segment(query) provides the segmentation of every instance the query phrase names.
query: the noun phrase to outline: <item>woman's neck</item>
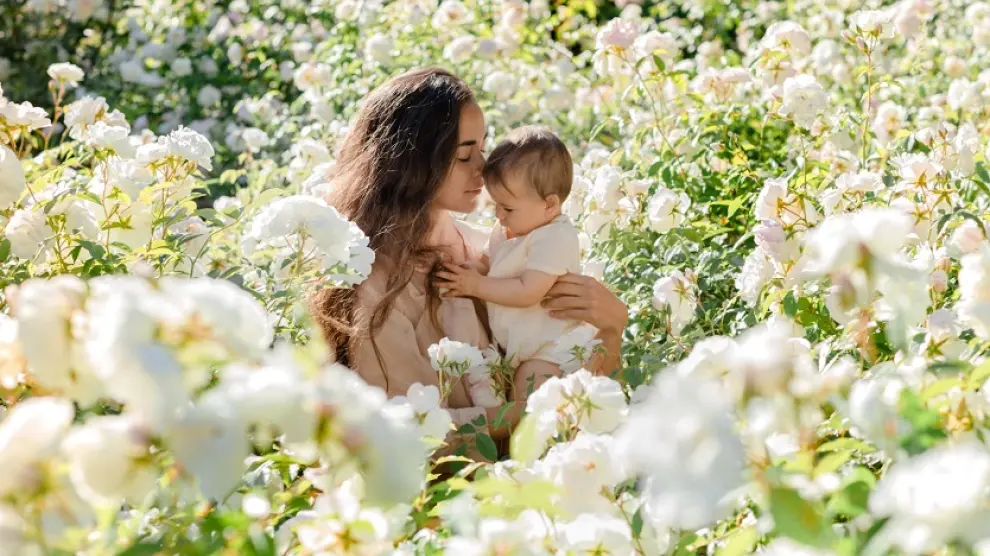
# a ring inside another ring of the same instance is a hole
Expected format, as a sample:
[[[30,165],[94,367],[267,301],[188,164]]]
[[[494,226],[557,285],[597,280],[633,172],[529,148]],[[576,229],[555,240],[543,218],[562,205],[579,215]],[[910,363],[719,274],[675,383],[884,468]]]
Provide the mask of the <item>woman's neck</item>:
[[[426,241],[428,246],[443,250],[450,254],[455,260],[460,260],[464,258],[466,247],[464,238],[456,226],[454,219],[450,212],[446,210],[439,210],[433,215],[431,228]]]

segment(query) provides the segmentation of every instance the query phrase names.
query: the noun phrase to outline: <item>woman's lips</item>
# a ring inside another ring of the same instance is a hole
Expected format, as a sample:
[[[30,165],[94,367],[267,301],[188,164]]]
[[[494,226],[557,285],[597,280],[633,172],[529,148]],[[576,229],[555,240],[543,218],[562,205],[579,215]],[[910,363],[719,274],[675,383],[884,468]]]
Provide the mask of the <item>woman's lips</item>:
[[[464,192],[468,195],[476,195],[480,194],[483,188],[477,188],[479,189],[474,189]]]

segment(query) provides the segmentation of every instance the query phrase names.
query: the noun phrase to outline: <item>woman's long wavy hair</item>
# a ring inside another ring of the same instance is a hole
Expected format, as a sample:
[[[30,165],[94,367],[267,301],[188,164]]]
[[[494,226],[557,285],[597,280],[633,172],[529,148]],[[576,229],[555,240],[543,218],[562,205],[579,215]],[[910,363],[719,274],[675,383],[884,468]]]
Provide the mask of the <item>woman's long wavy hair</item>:
[[[386,293],[371,315],[355,315],[355,293],[353,289],[325,288],[311,298],[312,310],[339,362],[350,365],[347,348],[349,338],[369,339],[380,362],[385,366],[374,338],[386,321],[397,297],[413,278],[417,268],[430,268],[426,286],[428,310],[435,323],[439,295],[431,277],[439,267],[441,253],[425,245],[431,226],[431,209],[441,186],[452,168],[456,154],[461,109],[475,100],[471,89],[458,77],[441,68],[424,68],[406,72],[389,80],[367,96],[337,154],[328,202],[347,218],[356,223],[369,238],[378,266],[387,265]]]

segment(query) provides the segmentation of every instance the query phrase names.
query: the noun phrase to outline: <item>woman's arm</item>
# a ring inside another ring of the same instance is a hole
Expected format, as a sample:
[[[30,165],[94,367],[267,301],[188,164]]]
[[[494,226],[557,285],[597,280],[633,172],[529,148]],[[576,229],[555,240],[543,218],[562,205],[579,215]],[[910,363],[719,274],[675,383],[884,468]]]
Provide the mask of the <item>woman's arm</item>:
[[[449,288],[446,295],[460,297],[476,297],[487,302],[509,307],[529,307],[537,304],[545,297],[557,279],[557,276],[536,270],[525,270],[519,277],[497,278],[483,276],[470,266],[462,265],[446,265],[446,270],[437,273],[437,277],[445,281],[443,287]]]
[[[567,274],[560,277],[549,290],[542,303],[552,317],[587,322],[599,330],[597,339],[601,340],[604,353],[595,354],[588,366],[598,374],[607,375],[618,369],[621,363],[621,342],[623,333],[628,320],[628,308],[604,285],[592,277],[574,274]]]

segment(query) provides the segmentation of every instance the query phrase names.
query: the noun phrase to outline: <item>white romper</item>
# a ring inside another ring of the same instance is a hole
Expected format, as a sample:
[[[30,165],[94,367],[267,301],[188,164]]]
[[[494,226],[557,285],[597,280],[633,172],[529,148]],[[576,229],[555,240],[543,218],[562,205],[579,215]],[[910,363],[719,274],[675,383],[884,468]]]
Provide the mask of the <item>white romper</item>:
[[[507,239],[505,230],[498,223],[494,226],[488,243],[489,263],[489,276],[495,278],[519,277],[525,270],[534,270],[557,276],[580,272],[580,249],[578,232],[566,215],[560,215],[548,224],[536,229],[524,236]],[[489,321],[494,338],[515,364],[534,359],[546,360],[559,365],[567,361],[557,361],[551,354],[555,343],[562,335],[581,326],[580,322],[552,318],[539,304],[524,308],[508,307],[488,302]]]

